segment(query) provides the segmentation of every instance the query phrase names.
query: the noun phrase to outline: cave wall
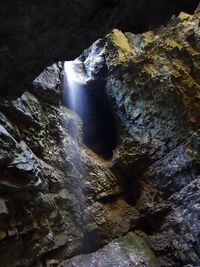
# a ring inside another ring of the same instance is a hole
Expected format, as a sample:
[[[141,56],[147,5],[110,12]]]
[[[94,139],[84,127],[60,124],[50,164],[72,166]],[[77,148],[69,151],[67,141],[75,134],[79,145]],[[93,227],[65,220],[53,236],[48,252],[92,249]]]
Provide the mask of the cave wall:
[[[194,11],[199,1],[195,0],[192,1],[188,0],[181,1],[177,0],[157,0],[149,2],[148,0],[139,1],[137,0],[106,0],[102,1],[98,0],[76,0],[78,1],[70,0],[52,0],[45,2],[40,0],[34,1],[17,0],[15,1],[8,0],[1,5],[0,16],[0,34],[1,42],[0,46],[1,52],[0,62],[1,66],[0,80],[1,88],[0,93],[1,97],[19,95],[31,86],[33,79],[41,72],[44,67],[48,66],[57,61],[73,59],[79,55],[82,51],[98,38],[103,36],[114,28],[118,28],[124,31],[129,31],[135,33],[145,31],[156,27],[166,23],[173,14],[178,14],[182,9],[190,12]]]
[[[83,142],[82,121],[77,115],[62,105],[63,62],[58,62],[47,68],[34,81],[32,86],[18,98],[1,100],[0,107],[0,264],[5,267],[28,266],[58,266],[61,261],[69,257],[60,266],[72,266],[82,261],[83,266],[93,266],[91,262],[107,259],[109,264],[118,259],[118,267],[125,259],[128,266],[135,266],[140,262],[142,266],[151,266],[180,267],[190,263],[197,267],[200,263],[199,246],[199,173],[200,159],[199,155],[200,137],[199,132],[200,48],[199,7],[193,15],[182,13],[170,21],[166,27],[140,34],[123,33],[116,29],[84,51],[79,58],[85,67],[88,77],[97,79],[102,77],[101,67],[109,70],[103,75],[106,85],[106,92],[116,120],[118,139],[118,143],[112,161],[104,161],[85,146]],[[113,251],[116,256],[112,259]]]

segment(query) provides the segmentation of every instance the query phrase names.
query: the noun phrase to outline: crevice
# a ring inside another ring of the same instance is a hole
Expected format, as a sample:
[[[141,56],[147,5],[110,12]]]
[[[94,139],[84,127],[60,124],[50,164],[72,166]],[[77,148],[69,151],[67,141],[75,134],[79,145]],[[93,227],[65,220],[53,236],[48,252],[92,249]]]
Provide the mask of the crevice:
[[[142,185],[139,177],[133,177],[126,179],[122,181],[121,182],[122,191],[123,191],[121,195],[126,202],[131,206],[135,206],[137,204],[137,200],[138,200],[142,192]]]
[[[84,237],[82,241],[83,247],[81,251],[82,255],[83,254],[93,253],[100,249],[108,243],[103,242],[103,244],[101,238],[99,238],[97,233],[93,232],[88,232],[90,233],[86,233],[85,232]]]
[[[116,125],[110,102],[106,93],[106,81],[103,79],[99,79],[97,80],[88,82],[88,83],[75,88],[77,96],[77,103],[75,107],[71,106],[70,99],[69,85],[67,82],[67,86],[64,86],[63,90],[65,90],[65,98],[63,104],[68,108],[72,110],[78,114],[82,120],[83,124],[83,141],[86,146],[94,152],[101,157],[106,160],[110,160],[113,155],[113,151],[117,145],[117,134]]]
[[[93,151],[107,160],[111,159],[113,155],[113,151],[117,145],[117,138],[116,127],[114,117],[112,113],[111,106],[105,91],[105,83],[94,82],[96,83],[91,84],[87,91],[88,102],[87,113],[85,117],[82,117],[83,121],[83,142]]]
[[[178,148],[179,146],[184,145],[185,145],[190,142],[194,135],[198,133],[200,130],[200,128],[198,129],[195,131],[194,131],[184,139],[180,140],[173,148],[168,150],[166,153],[156,160],[151,163],[146,169],[147,169],[160,161],[161,161],[166,157],[172,152]],[[144,173],[146,170],[143,172]]]
[[[167,205],[163,207],[154,207],[154,209],[153,210],[149,210],[145,215],[143,215],[135,230],[139,230],[142,231],[148,235],[151,235],[157,232],[159,232],[159,230],[164,222],[166,217],[170,210],[171,209],[169,205]]]

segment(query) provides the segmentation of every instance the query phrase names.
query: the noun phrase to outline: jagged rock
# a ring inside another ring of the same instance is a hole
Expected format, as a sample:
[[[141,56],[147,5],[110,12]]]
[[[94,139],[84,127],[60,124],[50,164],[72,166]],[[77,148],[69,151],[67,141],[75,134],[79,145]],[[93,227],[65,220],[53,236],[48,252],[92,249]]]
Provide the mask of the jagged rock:
[[[116,29],[99,43],[99,50],[95,48],[98,42],[94,44],[94,49],[90,48],[84,52],[83,61],[87,69],[91,57],[95,63],[95,53],[98,62],[100,52],[104,56],[108,71],[107,82],[107,91],[113,106],[119,131],[118,145],[110,167],[112,171],[119,179],[121,187],[121,192],[126,192],[126,199],[137,207],[140,219],[137,226],[151,236],[155,232],[160,234],[160,239],[166,243],[160,256],[158,247],[153,248],[158,253],[161,266],[178,266],[184,264],[191,263],[195,265],[199,265],[198,246],[198,230],[191,239],[180,241],[177,249],[173,242],[176,238],[177,227],[181,232],[181,226],[176,224],[176,230],[166,231],[164,224],[170,229],[170,224],[166,222],[168,218],[176,220],[176,215],[171,209],[179,210],[171,201],[173,194],[180,198],[179,193],[198,179],[199,167],[198,145],[199,135],[199,116],[198,112],[199,102],[199,64],[195,62],[200,58],[198,47],[199,31],[199,13],[198,9],[193,17],[182,12],[178,18],[173,18],[166,28],[161,28],[154,32],[150,32],[139,35],[134,35],[130,33],[123,34]],[[196,229],[196,214],[190,221],[190,228]],[[190,217],[190,211],[185,207],[184,213]],[[187,254],[191,255],[189,259],[183,256]],[[187,248],[181,252],[181,247]],[[184,216],[181,210],[180,217]],[[197,195],[194,200],[198,201]],[[156,242],[160,242],[157,237]]]
[[[27,92],[25,92],[22,96],[10,102],[11,101],[5,101],[1,103],[0,108],[4,114],[17,124],[18,128],[23,127],[21,128],[30,127],[32,125],[35,127],[39,127],[38,121],[42,120],[39,116],[41,111],[40,106],[38,101],[34,96]],[[23,125],[20,125],[21,123],[23,119]]]
[[[14,139],[18,141],[20,140],[20,135],[17,127],[10,122],[4,114],[0,112],[0,122],[3,127],[9,132],[7,133],[10,133],[11,137],[12,135]]]
[[[85,240],[90,240],[87,248],[92,247],[90,237],[97,231],[98,240],[103,245],[120,234],[128,231],[130,223],[137,214],[132,215],[130,207],[123,200],[119,200],[121,208],[113,219],[116,205],[106,205],[94,203],[100,201],[108,201],[121,193],[118,180],[99,159],[82,144],[81,122],[77,115],[63,107],[54,107],[45,102],[38,100],[31,94],[27,92],[16,100],[3,102],[1,106],[3,112],[12,120],[19,136],[17,142],[5,129],[4,131],[16,147],[15,152],[12,147],[12,158],[6,163],[4,173],[1,182],[1,188],[9,197],[11,208],[11,219],[15,221],[15,227],[11,229],[10,222],[6,226],[9,232],[8,237],[12,232],[15,239],[19,239],[16,246],[22,243],[23,235],[27,235],[26,247],[20,247],[20,252],[11,258],[7,257],[1,259],[3,263],[13,267],[16,263],[27,266],[47,253],[46,260],[51,260],[51,253],[49,256],[47,251],[55,251],[54,259],[59,259],[74,254],[74,252],[83,248]],[[11,244],[2,231],[2,236],[5,240],[5,248],[9,248]],[[121,227],[123,214],[127,215],[126,227]],[[100,224],[98,211],[107,219]],[[19,258],[20,253],[28,256]],[[87,219],[91,221],[86,228]],[[118,224],[115,230],[113,224]],[[104,222],[109,221],[109,226]],[[0,249],[4,255],[5,251]],[[55,250],[59,251],[57,256]],[[96,157],[95,162],[92,156]],[[17,120],[21,116],[21,121]],[[108,232],[112,230],[112,234]]]
[[[142,239],[136,234],[131,232],[126,236],[113,241],[106,246],[96,252],[91,254],[81,255],[75,257],[60,264],[59,267],[70,267],[75,266],[90,267],[94,266],[99,267],[105,266],[132,267],[139,266],[143,267],[147,266],[152,267],[158,266],[157,265],[154,254],[148,247]]]
[[[13,157],[13,152],[17,147],[17,142],[15,140],[7,131],[1,124],[0,126],[0,142],[1,146],[0,151],[0,165],[3,166],[8,165],[12,160],[14,156]]]
[[[99,39],[88,49],[86,49],[80,57],[81,61],[85,63],[84,64],[87,75],[90,79],[97,80],[104,78],[107,73],[107,67],[106,65],[104,52],[102,48],[104,47],[105,41],[104,39]]]
[[[13,159],[8,165],[7,163],[7,168],[5,169],[1,178],[0,185],[1,189],[6,191],[9,190],[13,191],[21,189],[22,190],[29,189],[41,186],[42,180],[40,176],[40,166],[36,158],[31,151],[27,148],[26,144],[22,141],[21,142],[17,144],[17,149],[14,155],[13,154]]]
[[[200,213],[199,206],[199,202],[200,194],[199,196],[200,182],[199,177],[197,177],[197,180],[193,181],[178,192],[171,196],[169,200],[172,204],[172,210],[166,218],[165,222],[161,229],[164,234],[171,236],[171,249],[176,251],[174,252],[177,261],[185,262],[183,264],[191,264],[191,263],[195,266],[199,266],[200,250],[199,242],[200,230],[199,219]]]
[[[33,88],[31,91],[39,98],[40,98],[49,103],[55,104],[59,104],[61,101],[61,75],[62,65],[61,63],[57,63],[50,66],[45,69],[33,82]]]
[[[3,199],[0,199],[0,216],[5,215],[7,215],[9,213],[8,210],[6,203],[7,202]]]

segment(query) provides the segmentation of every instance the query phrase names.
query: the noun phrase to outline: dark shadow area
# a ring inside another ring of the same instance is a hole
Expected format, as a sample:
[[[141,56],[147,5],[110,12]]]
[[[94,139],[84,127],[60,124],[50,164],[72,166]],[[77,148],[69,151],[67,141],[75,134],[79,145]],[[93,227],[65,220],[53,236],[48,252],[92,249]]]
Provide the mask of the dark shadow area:
[[[143,190],[143,186],[141,182],[141,180],[142,174],[151,163],[149,158],[142,155],[134,162],[131,161],[131,157],[129,158],[124,158],[124,160],[118,159],[120,160],[115,161],[115,164],[111,166],[111,170],[119,179],[120,188],[122,189],[122,193],[121,195],[128,204],[132,206],[136,205],[139,198]],[[127,150],[128,152],[128,147]]]
[[[106,243],[102,243],[101,239],[98,235],[97,233],[93,232],[88,232],[90,233],[85,233],[83,238],[82,242],[84,245],[84,247],[82,249],[82,253],[85,254],[92,253],[98,250],[104,246],[105,244]]]
[[[107,21],[107,28],[109,29],[112,27],[118,28],[125,32],[140,33],[151,30],[166,24],[170,19],[172,15],[178,15],[182,11],[187,12],[185,13],[193,14],[199,3],[199,0],[163,0],[145,1],[147,0],[139,1],[134,1],[112,0],[105,0],[101,1],[102,9],[99,9],[99,13],[101,13],[105,16],[105,21]],[[107,12],[102,12],[106,9]]]
[[[122,183],[123,193],[123,197],[126,202],[131,206],[132,206],[136,205],[137,201],[139,198],[142,192],[142,188],[140,179],[137,177],[133,177],[130,179],[126,179],[126,181]]]
[[[92,150],[99,155],[101,155],[104,159],[108,159],[112,158],[113,154],[113,150],[114,150],[117,144],[117,136],[115,123],[111,108],[110,103],[106,94],[105,90],[105,86],[103,83],[95,82],[90,85],[87,91],[88,103],[87,109],[87,113],[83,119],[83,140],[86,145]]]
[[[168,206],[164,207],[148,211],[141,219],[136,229],[141,230],[147,234],[148,235],[150,235],[154,233],[159,231],[160,227],[162,226],[164,222],[166,217],[170,210],[170,208],[171,207]]]
[[[113,151],[117,145],[117,133],[114,116],[113,115],[111,105],[105,90],[105,81],[91,81],[87,86],[82,86],[76,90],[83,90],[83,92],[79,94],[81,98],[79,100],[79,104],[76,110],[74,110],[81,118],[83,122],[83,140],[84,144],[94,152],[106,160],[111,159],[113,155]],[[69,101],[69,95],[67,95],[65,99],[64,105],[71,109]]]
[[[94,1],[88,0],[82,0],[76,1],[72,0],[46,1],[25,1],[27,0],[13,1],[3,1],[0,12],[1,29],[0,33],[1,43],[1,73],[0,77],[1,87],[0,93],[1,97],[7,97],[11,98],[21,95],[26,89],[30,87],[34,78],[41,72],[44,67],[60,60],[73,59],[77,57],[81,52],[97,39],[103,36],[114,28],[118,28],[126,32],[139,33],[154,29],[166,23],[173,14],[176,15],[183,11],[193,13],[200,0],[155,0],[151,1],[147,0],[98,0]],[[13,25],[12,29],[10,25]]]

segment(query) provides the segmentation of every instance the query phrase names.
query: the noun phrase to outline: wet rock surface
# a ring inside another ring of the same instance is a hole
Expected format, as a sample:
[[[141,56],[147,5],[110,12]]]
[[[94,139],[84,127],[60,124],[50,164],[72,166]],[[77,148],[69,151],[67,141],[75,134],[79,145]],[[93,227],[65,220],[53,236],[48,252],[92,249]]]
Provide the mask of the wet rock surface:
[[[178,18],[173,18],[168,25],[157,30],[136,35],[115,30],[83,52],[79,59],[85,67],[86,73],[90,81],[104,81],[104,90],[109,100],[115,118],[118,140],[112,160],[106,161],[87,148],[83,141],[82,122],[79,116],[62,105],[63,63],[54,64],[46,69],[34,82],[32,87],[18,98],[2,100],[0,104],[0,267],[29,266],[39,267],[44,266],[123,266],[146,266],[181,267],[188,264],[196,267],[200,265],[199,242],[200,231],[199,220],[199,170],[200,162],[199,149],[200,145],[199,118],[200,31],[199,8],[193,16],[182,12]]]

